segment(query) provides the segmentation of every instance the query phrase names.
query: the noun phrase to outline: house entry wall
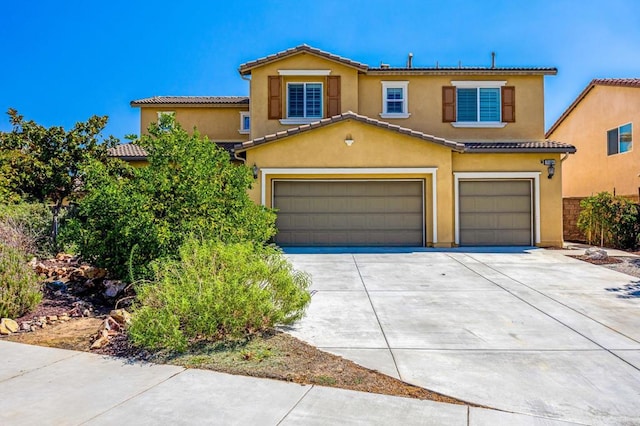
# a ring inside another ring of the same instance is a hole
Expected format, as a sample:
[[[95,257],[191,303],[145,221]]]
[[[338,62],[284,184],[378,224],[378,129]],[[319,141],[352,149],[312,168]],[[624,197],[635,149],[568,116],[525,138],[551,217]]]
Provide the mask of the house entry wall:
[[[273,180],[273,207],[278,210],[276,243],[282,246],[424,246],[424,180]]]

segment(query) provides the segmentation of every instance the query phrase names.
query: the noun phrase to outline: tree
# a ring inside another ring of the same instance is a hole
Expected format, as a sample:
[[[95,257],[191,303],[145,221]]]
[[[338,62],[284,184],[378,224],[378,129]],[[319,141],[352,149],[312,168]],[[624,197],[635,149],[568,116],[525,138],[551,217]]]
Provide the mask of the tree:
[[[148,133],[135,142],[147,150],[148,166],[129,169],[127,174],[114,176],[102,165],[94,162],[87,172],[85,180],[85,196],[79,201],[77,215],[69,224],[68,233],[75,241],[82,256],[98,266],[107,268],[117,277],[125,279],[131,270],[136,278],[150,276],[149,263],[157,258],[177,255],[179,247],[190,236],[227,243],[249,241],[264,243],[275,234],[275,213],[254,203],[249,197],[247,191],[254,182],[251,170],[244,165],[231,163],[229,153],[195,131],[190,135],[170,117],[164,117],[159,124],[151,124]]]
[[[58,214],[64,200],[72,195],[77,190],[81,169],[92,159],[108,163],[108,149],[118,144],[118,140],[112,136],[104,138],[101,134],[107,123],[108,116],[93,116],[85,122],[78,122],[69,132],[60,126],[45,127],[31,120],[28,121],[14,109],[10,108],[7,113],[13,128],[11,132],[0,133],[0,195],[17,195],[30,201],[48,202],[54,204],[54,233],[56,227]]]

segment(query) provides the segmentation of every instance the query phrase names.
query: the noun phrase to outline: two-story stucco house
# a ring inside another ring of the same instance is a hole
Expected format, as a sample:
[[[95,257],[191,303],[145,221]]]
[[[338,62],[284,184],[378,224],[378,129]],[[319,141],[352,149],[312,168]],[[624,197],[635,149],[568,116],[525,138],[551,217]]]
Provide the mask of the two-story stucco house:
[[[250,97],[154,97],[131,102],[141,109],[141,131],[160,114],[171,113],[186,128],[197,127],[200,132],[231,150],[233,156],[255,169],[256,183],[249,193],[256,202],[278,209],[276,242],[283,246],[353,246],[364,245],[449,247],[459,245],[519,245],[558,246],[562,244],[562,186],[561,155],[576,151],[573,146],[544,139],[544,77],[557,73],[555,68],[449,67],[374,67],[303,45],[240,65],[240,76],[250,80]]]
[[[604,191],[637,199],[640,192],[640,150],[634,147],[634,133],[640,125],[640,78],[628,79],[593,79],[547,132],[547,137],[556,138],[569,142],[578,148],[578,152],[563,163],[563,196],[582,198]]]

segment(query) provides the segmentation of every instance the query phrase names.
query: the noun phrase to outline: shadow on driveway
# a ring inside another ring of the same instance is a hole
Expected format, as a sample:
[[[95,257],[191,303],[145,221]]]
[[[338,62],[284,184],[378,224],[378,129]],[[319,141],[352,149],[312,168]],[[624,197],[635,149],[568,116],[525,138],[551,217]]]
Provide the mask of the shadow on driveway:
[[[542,250],[532,246],[479,246],[477,247],[434,248],[426,247],[283,247],[284,254],[388,254],[399,253],[403,254],[414,253],[452,252],[463,253],[499,253],[522,254],[530,254],[530,250]]]

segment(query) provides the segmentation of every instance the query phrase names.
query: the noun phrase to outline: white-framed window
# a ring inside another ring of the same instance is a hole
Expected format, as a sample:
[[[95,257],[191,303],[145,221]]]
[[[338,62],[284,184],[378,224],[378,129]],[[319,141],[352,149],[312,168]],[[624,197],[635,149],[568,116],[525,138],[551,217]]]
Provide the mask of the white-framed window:
[[[410,115],[408,111],[408,81],[382,81],[382,113],[379,115],[383,118],[408,118]]]
[[[174,122],[176,113],[173,111],[157,111],[157,119],[158,127],[162,130],[167,131],[171,129],[171,124]]]
[[[250,132],[250,115],[249,111],[241,111],[240,114],[240,126],[239,133],[242,134],[249,134]]]
[[[507,124],[502,122],[501,99],[501,90],[507,81],[452,81],[452,85],[456,87],[456,122],[452,123],[453,127],[503,127]]]
[[[607,154],[611,155],[628,152],[632,150],[632,123],[628,123],[607,131]]]
[[[287,118],[281,121],[293,124],[313,121],[323,118],[323,110],[324,106],[323,95],[323,84],[320,82],[295,82],[287,83]]]

